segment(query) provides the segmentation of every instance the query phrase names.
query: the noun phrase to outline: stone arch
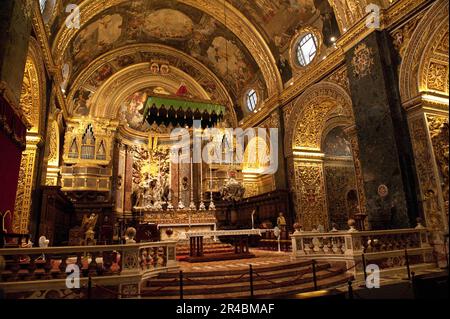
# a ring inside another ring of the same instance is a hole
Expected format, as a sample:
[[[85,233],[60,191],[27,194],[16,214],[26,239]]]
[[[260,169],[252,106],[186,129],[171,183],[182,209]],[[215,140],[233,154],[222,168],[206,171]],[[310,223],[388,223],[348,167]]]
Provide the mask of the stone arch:
[[[42,55],[40,50],[39,45],[35,39],[32,36],[29,41],[28,55],[26,60],[20,100],[20,105],[26,118],[30,125],[28,132],[39,133],[44,125],[44,120],[43,116],[46,103],[45,72]]]
[[[20,166],[18,184],[14,209],[13,221],[12,225],[14,233],[29,233],[29,227],[30,217],[32,206],[32,193],[36,184],[37,169],[36,169],[39,153],[39,143],[44,125],[44,120],[46,101],[46,90],[45,85],[46,81],[45,72],[42,55],[37,41],[30,36],[28,52],[25,66],[20,101],[20,106],[28,122],[27,138],[26,147],[22,154]]]
[[[353,123],[353,115],[351,99],[347,92],[341,87],[336,84],[328,82],[322,82],[309,87],[293,104],[293,108],[300,108],[299,112],[292,112],[292,116],[287,125],[285,140],[285,153],[287,156],[292,153],[294,149],[311,149],[320,150],[323,131],[328,119],[335,117],[344,117]]]
[[[346,90],[336,84],[325,81],[316,84],[307,89],[293,104],[293,109],[298,108],[297,112],[291,112],[292,116],[286,126],[285,145],[285,153],[288,158],[289,182],[298,221],[302,224],[305,230],[319,228],[330,229],[325,182],[324,155],[321,151],[324,132],[339,124],[345,123],[346,125],[354,123],[351,99]]]
[[[449,6],[448,1],[440,0],[434,4],[422,18],[412,36],[405,51],[404,58],[400,66],[399,81],[401,99],[403,104],[417,97],[422,93],[430,91],[441,91],[438,93],[448,94],[448,71],[449,67],[448,58],[448,48]],[[447,51],[445,55],[439,53]],[[443,89],[436,90],[439,86]]]

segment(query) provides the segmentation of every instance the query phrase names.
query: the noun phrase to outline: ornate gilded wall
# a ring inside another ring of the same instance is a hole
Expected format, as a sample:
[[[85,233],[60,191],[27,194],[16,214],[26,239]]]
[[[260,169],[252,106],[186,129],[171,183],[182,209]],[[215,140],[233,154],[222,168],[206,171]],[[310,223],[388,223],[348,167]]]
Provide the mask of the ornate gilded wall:
[[[297,199],[297,203],[296,207],[298,207],[297,213],[300,215],[300,220],[305,230],[310,230],[321,225],[327,230],[329,225],[328,220],[326,197],[325,190],[325,184],[323,168],[323,163],[303,162],[295,162],[294,164],[295,182],[296,180],[295,189]]]

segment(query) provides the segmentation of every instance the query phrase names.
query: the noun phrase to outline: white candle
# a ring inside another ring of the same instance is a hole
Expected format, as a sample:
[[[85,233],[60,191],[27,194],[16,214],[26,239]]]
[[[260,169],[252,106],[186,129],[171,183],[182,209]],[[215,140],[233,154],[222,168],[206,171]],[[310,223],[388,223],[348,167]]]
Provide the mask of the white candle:
[[[191,189],[190,190],[190,200],[192,203],[193,199],[193,185],[194,187],[193,182],[193,163],[192,154],[190,154],[190,171],[191,175],[190,179],[191,177],[190,185]]]
[[[200,167],[200,183],[201,181],[200,189],[201,197],[201,201],[203,201],[203,195],[202,180],[202,160],[201,158]]]

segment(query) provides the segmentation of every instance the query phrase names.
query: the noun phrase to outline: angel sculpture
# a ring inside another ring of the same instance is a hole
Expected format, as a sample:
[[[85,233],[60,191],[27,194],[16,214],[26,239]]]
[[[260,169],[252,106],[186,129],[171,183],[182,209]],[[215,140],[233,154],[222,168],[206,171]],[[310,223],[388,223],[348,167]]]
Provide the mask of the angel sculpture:
[[[89,217],[86,215],[83,216],[82,224],[82,228],[85,232],[86,231],[90,229],[94,229],[95,226],[97,222],[98,216],[97,214],[93,213],[91,213],[91,214]]]
[[[45,237],[47,236],[41,236],[39,239],[39,247],[42,248],[47,248],[49,245],[49,240]],[[36,259],[36,261],[43,260],[41,261],[45,261],[45,254],[43,253],[42,252],[41,256]]]
[[[82,228],[84,232],[84,244],[87,245],[91,244],[95,244],[95,240],[94,238],[95,234],[94,229],[97,222],[98,216],[97,214],[93,213],[88,217],[87,216],[87,215],[83,216],[82,227]]]

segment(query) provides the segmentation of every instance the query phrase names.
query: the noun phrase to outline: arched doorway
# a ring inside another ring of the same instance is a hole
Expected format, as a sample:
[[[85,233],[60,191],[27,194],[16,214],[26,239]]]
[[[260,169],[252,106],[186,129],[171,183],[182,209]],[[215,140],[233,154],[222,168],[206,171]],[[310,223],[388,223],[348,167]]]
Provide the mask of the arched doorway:
[[[328,209],[329,225],[340,230],[347,228],[347,222],[349,218],[354,218],[355,214],[359,213],[356,186],[355,170],[350,142],[343,126],[337,126],[330,130],[326,135],[322,144],[322,148],[324,155],[324,171]]]

